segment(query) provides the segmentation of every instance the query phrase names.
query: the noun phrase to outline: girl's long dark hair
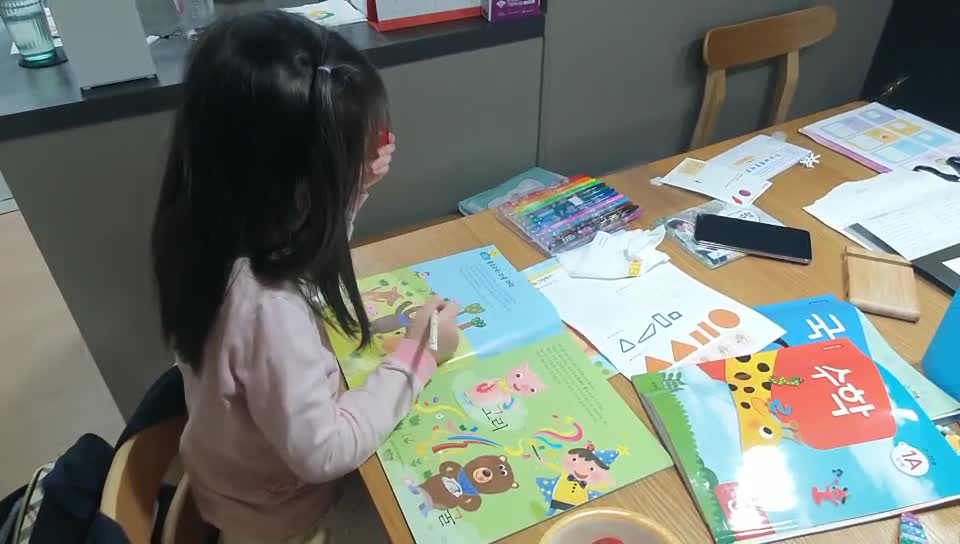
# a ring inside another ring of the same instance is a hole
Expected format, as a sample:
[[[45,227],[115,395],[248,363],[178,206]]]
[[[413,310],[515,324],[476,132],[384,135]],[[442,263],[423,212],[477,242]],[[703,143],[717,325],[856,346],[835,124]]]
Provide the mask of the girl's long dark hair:
[[[338,34],[294,15],[272,10],[220,22],[208,29],[196,45],[183,85],[183,102],[177,114],[152,232],[152,255],[164,337],[183,362],[201,370],[204,346],[223,301],[235,260],[248,256],[253,273],[265,284],[295,282],[312,308],[366,346],[370,339],[369,324],[357,287],[348,240],[348,227],[360,193],[362,169],[376,145],[378,132],[388,125],[385,86],[372,64]]]

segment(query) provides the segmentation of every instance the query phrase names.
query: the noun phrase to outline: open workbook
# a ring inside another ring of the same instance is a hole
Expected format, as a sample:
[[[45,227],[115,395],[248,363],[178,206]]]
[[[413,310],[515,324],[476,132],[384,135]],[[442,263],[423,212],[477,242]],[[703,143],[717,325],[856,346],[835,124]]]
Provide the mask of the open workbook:
[[[693,365],[633,377],[634,383],[648,412],[678,465],[706,523],[718,543],[747,542],[771,542],[860,523],[953,500],[960,495],[960,459],[908,391],[886,369],[877,365],[845,338]]]
[[[550,303],[492,246],[362,279],[359,283],[367,314],[372,320],[375,335],[372,347],[358,353],[356,342],[330,329],[330,336],[349,387],[360,387],[401,338],[420,305],[436,292],[460,304],[460,346],[454,359],[441,366],[416,403],[377,454],[417,543],[482,543],[494,541],[670,466],[670,457],[608,382],[606,373],[589,359],[583,346],[574,341]]]

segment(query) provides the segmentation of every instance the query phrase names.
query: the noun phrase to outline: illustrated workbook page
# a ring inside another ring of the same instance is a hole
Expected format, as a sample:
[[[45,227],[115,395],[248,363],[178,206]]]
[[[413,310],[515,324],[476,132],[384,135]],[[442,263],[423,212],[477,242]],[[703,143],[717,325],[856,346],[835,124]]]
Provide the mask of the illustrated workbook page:
[[[462,332],[458,349],[452,360],[443,367],[448,370],[457,367],[459,362],[470,356],[488,356],[509,351],[562,330],[563,325],[549,301],[530,287],[527,282],[493,246],[361,279],[359,285],[374,337],[372,346],[362,351],[356,351],[357,342],[330,328],[330,339],[339,358],[347,381],[351,387],[364,383],[369,375],[398,346],[419,307],[434,296],[441,296],[460,304],[458,326]]]
[[[718,542],[749,541],[769,542],[864,521],[950,500],[960,495],[960,459],[908,391],[884,368],[877,365],[845,338],[689,366],[634,377],[635,384],[668,444],[711,531]]]
[[[461,346],[457,358],[441,366],[413,407],[377,453],[408,525],[418,543],[490,543],[672,465],[668,455],[607,380],[604,369],[594,365],[570,335],[548,301],[492,246],[361,280],[368,313],[375,323],[386,316],[386,325],[375,326],[374,348],[356,354],[356,343],[331,330],[332,340],[351,388],[361,384],[402,334],[417,308],[433,291],[458,302],[464,312],[460,318]]]

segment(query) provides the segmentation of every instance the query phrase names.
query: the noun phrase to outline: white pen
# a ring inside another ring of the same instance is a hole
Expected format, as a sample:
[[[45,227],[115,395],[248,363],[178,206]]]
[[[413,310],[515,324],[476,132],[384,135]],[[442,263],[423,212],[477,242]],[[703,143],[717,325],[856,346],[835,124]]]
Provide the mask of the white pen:
[[[429,325],[429,347],[432,351],[437,352],[439,348],[439,314],[438,310],[434,310],[430,318]]]

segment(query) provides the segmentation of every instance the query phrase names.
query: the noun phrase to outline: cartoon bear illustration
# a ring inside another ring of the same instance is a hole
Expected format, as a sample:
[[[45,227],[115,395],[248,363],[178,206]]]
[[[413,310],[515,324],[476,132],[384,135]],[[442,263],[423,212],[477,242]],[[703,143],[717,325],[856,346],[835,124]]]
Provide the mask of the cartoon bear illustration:
[[[411,492],[422,497],[423,501],[419,508],[425,518],[432,510],[445,510],[457,507],[469,512],[477,511],[481,506],[483,495],[499,494],[519,487],[512,468],[505,456],[485,455],[471,460],[464,466],[452,461],[446,461],[440,465],[438,472],[419,485],[407,484]]]

